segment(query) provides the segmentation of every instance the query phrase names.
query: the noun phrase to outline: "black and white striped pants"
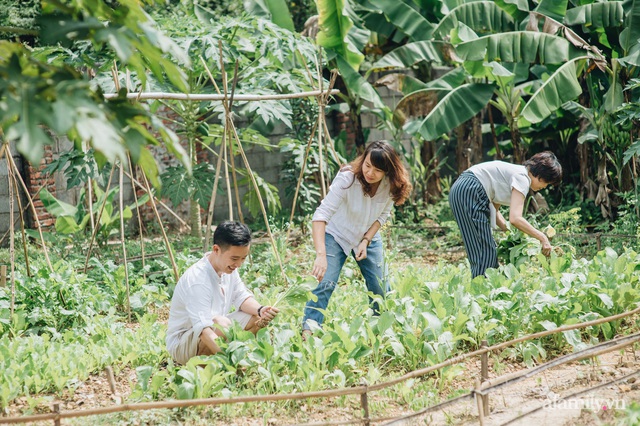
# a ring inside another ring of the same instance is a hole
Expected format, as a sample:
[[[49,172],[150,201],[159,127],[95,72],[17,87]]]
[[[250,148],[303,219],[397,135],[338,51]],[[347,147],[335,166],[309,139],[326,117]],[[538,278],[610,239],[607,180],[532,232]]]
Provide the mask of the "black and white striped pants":
[[[496,242],[493,237],[490,222],[490,201],[481,183],[472,172],[466,171],[460,175],[451,188],[449,196],[449,202],[456,221],[460,229],[465,248],[471,267],[472,276],[474,277],[485,274],[486,269],[498,267]]]

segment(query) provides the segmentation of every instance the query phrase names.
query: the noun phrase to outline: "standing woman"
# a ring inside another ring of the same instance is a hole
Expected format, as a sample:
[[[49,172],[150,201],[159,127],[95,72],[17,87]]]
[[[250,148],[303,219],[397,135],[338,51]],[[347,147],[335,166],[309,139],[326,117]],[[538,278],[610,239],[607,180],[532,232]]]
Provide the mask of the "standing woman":
[[[509,205],[509,222],[524,233],[540,241],[543,254],[549,257],[552,247],[546,235],[531,225],[523,216],[525,198],[529,190],[538,191],[550,185],[558,186],[562,179],[562,167],[553,153],[548,150],[535,155],[521,165],[515,165],[500,161],[492,161],[474,165],[461,174],[450,189],[449,202],[460,230],[471,267],[472,277],[485,274],[486,269],[498,267],[496,243],[492,235],[492,228],[499,227],[503,232],[507,229],[505,219],[499,211],[499,205]]]
[[[313,292],[318,301],[309,301],[305,307],[303,323],[303,332],[310,333],[310,319],[321,325],[324,319],[324,312],[337,283],[341,270],[348,255],[353,255],[364,277],[368,291],[383,297],[388,288],[384,274],[383,245],[378,230],[387,221],[393,205],[400,205],[404,203],[412,189],[407,171],[393,147],[387,141],[376,141],[368,145],[363,153],[351,163],[341,169],[335,178],[326,196],[312,217],[312,236],[316,252],[316,257],[311,274],[318,279],[319,284]],[[372,308],[376,314],[379,308],[375,302]]]

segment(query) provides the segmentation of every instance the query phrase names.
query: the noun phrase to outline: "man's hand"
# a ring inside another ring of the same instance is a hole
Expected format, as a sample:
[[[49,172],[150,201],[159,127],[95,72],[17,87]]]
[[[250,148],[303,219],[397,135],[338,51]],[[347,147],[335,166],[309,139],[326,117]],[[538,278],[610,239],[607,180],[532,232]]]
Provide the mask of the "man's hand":
[[[232,324],[230,319],[224,316],[214,316],[213,319],[214,324],[218,325],[223,328],[227,328],[231,326],[231,324]]]
[[[279,309],[275,307],[271,306],[265,306],[261,309],[259,318],[265,320],[269,322],[275,318],[279,312]]]
[[[326,255],[317,255],[314,264],[312,271],[312,275],[320,282],[323,278],[326,272],[328,264],[327,260]]]

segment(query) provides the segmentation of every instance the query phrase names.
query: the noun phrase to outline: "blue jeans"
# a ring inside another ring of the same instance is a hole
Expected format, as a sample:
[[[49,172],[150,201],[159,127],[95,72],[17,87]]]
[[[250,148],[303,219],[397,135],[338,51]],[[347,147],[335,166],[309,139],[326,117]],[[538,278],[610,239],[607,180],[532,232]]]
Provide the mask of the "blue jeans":
[[[317,297],[317,301],[311,300],[307,302],[304,312],[303,329],[310,329],[308,320],[313,320],[321,326],[324,319],[324,311],[327,307],[331,296],[337,284],[341,270],[346,260],[347,256],[331,234],[326,233],[325,238],[326,254],[328,263],[325,275],[313,293]],[[383,255],[383,245],[380,235],[376,234],[367,250],[367,257],[361,261],[356,261],[365,280],[368,291],[376,295],[384,296],[389,287],[386,278],[386,272]],[[379,312],[379,305],[370,297],[368,297],[375,315]],[[352,250],[351,255],[355,258],[355,254]]]

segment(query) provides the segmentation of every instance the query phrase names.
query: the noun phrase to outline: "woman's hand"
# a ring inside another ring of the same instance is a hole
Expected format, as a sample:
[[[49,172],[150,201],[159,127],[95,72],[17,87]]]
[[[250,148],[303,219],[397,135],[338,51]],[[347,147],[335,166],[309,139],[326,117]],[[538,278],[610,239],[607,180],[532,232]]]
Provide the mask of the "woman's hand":
[[[321,282],[326,272],[328,264],[326,254],[317,254],[312,271],[312,275],[320,282]]]
[[[550,243],[549,239],[543,233],[543,237],[544,237],[541,241],[542,248],[541,249],[542,254],[546,256],[547,257],[549,257],[551,252],[553,248]]]
[[[356,250],[355,257],[357,261],[361,260],[366,259],[367,255],[367,248],[369,243],[367,239],[363,239],[359,244]]]

